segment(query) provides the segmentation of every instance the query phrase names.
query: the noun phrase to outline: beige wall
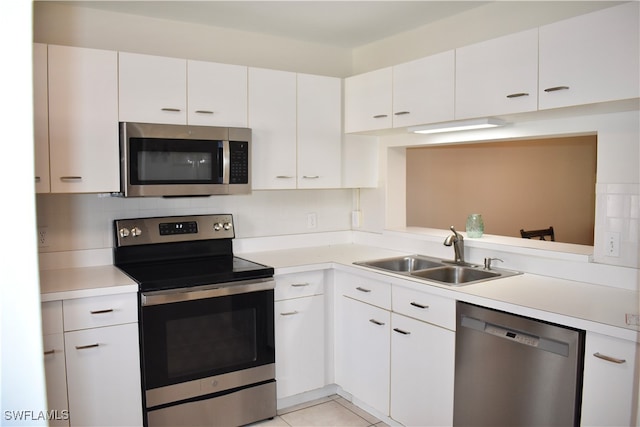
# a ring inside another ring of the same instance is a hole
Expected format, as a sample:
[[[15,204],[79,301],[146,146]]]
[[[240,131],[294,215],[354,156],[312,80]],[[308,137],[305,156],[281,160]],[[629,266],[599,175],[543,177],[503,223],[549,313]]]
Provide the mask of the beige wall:
[[[465,230],[466,214],[481,213],[485,223],[485,233],[505,236],[520,237],[519,229],[539,229],[554,226],[557,241],[588,245],[593,245],[595,210],[596,154],[597,147],[596,136],[579,137],[412,148],[407,150],[407,225],[444,229],[453,224],[460,230]]]

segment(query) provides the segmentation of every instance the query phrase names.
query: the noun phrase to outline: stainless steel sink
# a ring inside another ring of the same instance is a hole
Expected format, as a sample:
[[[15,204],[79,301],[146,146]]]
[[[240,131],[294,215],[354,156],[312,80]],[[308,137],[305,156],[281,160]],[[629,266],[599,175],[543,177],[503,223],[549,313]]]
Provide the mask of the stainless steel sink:
[[[493,269],[489,270],[473,264],[465,264],[461,265],[451,262],[453,261],[419,255],[410,255],[397,257],[358,262],[353,263],[355,264],[371,268],[435,282],[446,285],[453,286],[461,286],[521,274],[520,272],[501,269]]]
[[[443,266],[441,260],[426,257],[417,255],[398,257],[361,262],[357,262],[356,264],[393,272],[411,272]]]

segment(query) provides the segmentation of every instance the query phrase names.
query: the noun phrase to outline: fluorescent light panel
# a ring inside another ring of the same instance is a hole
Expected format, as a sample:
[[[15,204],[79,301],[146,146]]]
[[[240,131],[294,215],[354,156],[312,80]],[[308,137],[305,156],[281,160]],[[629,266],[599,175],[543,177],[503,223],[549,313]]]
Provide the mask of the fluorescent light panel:
[[[488,128],[502,126],[506,124],[504,121],[493,118],[484,118],[480,119],[476,119],[447,122],[425,125],[409,127],[408,130],[409,132],[425,134],[457,131]]]

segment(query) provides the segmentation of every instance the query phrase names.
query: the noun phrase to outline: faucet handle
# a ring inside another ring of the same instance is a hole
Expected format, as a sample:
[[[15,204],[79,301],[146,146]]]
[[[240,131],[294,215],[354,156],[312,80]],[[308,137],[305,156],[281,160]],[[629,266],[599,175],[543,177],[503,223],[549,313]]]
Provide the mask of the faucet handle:
[[[484,260],[484,269],[489,270],[491,270],[491,265],[492,261],[496,261],[505,262],[501,259],[497,258],[485,257]]]
[[[451,231],[453,232],[457,239],[462,240],[463,240],[463,236],[458,233],[453,225],[451,225],[450,228]]]

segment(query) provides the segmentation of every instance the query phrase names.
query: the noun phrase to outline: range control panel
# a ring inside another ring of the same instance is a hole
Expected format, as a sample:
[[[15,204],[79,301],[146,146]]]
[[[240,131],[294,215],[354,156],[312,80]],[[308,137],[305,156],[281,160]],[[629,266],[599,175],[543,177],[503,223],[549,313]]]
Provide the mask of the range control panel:
[[[235,237],[232,214],[213,214],[211,215],[181,216],[114,220],[115,239],[116,247],[150,244],[215,239],[231,239]]]

